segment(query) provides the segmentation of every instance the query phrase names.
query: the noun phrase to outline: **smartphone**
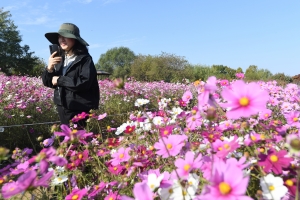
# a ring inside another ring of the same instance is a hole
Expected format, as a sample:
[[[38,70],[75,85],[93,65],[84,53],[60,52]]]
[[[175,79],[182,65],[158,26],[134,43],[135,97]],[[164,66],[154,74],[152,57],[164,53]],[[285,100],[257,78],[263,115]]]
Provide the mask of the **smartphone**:
[[[57,52],[54,57],[58,57],[62,56],[62,50],[59,45],[55,44],[51,44],[53,45],[49,45],[50,50],[50,54],[52,54],[56,51]]]

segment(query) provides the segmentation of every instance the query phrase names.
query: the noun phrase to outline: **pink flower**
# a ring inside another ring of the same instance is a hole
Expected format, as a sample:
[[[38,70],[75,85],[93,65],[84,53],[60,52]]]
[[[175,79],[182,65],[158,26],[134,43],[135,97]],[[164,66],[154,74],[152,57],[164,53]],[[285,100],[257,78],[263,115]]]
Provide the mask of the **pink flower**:
[[[71,193],[65,197],[65,200],[81,200],[87,193],[87,189],[84,189],[86,188],[79,190],[81,189],[76,188],[74,189],[73,189]]]
[[[182,148],[185,144],[184,142],[187,138],[187,136],[185,135],[169,135],[171,136],[161,138],[159,141],[154,144],[155,149],[157,149],[156,153],[157,155],[161,155],[164,158],[166,158],[170,156],[174,156],[178,155]]]
[[[92,192],[88,195],[89,198],[94,197],[105,188],[106,184],[105,182],[102,182],[98,185],[94,185],[93,188]]]
[[[103,199],[106,200],[116,200],[120,199],[120,194],[119,196],[118,192],[112,192],[112,191]]]
[[[213,143],[212,144],[213,149],[216,153],[216,155],[220,158],[224,158],[230,153],[234,151],[241,146],[239,145],[238,141],[238,137],[235,135],[233,140],[229,141],[225,141],[217,140]]]
[[[77,115],[73,117],[72,122],[77,122],[81,120],[85,119],[90,115],[88,113],[82,112],[82,113]]]
[[[69,141],[74,142],[79,141],[80,143],[87,144],[86,140],[85,142],[86,137],[93,135],[93,133],[86,133],[86,131],[84,130],[77,130],[75,129],[71,130],[68,125],[62,124],[64,125],[61,125],[62,132],[54,132],[54,135],[61,136],[65,136],[65,137],[62,143],[65,143]]]
[[[260,161],[259,159],[258,163],[261,167],[262,165],[265,172],[268,173],[272,170],[275,174],[281,174],[282,172],[282,168],[287,168],[294,159],[292,158],[286,157],[287,155],[287,151],[285,150],[281,150],[277,152],[277,151],[273,149],[269,149],[271,150],[268,150],[268,155],[262,154],[259,155]]]
[[[17,182],[11,182],[4,184],[2,188],[1,193],[3,197],[3,198],[7,199],[14,196],[15,195],[21,193],[23,191],[22,188],[19,187]]]
[[[41,173],[43,173],[47,170],[49,166],[49,162],[52,162],[59,166],[63,166],[67,164],[67,160],[64,158],[56,155],[56,150],[52,147],[48,147],[50,148],[46,148],[42,149],[38,155],[33,157],[29,160],[29,163],[38,162],[39,162],[40,170]]]
[[[212,76],[213,77],[209,77],[205,85],[201,87],[200,92],[199,90],[198,101],[198,107],[200,107],[206,104],[213,104],[209,101],[210,97],[210,94],[214,93],[217,89],[216,82],[217,84],[217,80],[216,77]]]
[[[298,127],[299,129],[300,125],[300,121],[299,123],[300,116],[300,112],[296,111],[293,111],[289,112],[290,113],[284,115],[286,119],[288,124],[291,126]]]
[[[236,77],[239,79],[243,79],[244,77],[244,73],[240,72],[241,73],[236,73]]]
[[[118,149],[118,151],[112,155],[113,159],[112,157],[111,164],[114,166],[118,165],[122,162],[125,162],[129,160],[130,159],[130,155],[129,154],[130,148],[126,148],[126,150],[124,147],[120,147],[122,148]]]
[[[201,127],[203,119],[202,121],[202,118],[200,112],[196,111],[198,112],[195,113],[194,114],[192,109],[192,113],[187,116],[186,121],[187,128],[189,128],[189,130],[194,130],[198,127]]]
[[[259,115],[259,119],[264,120],[266,120],[270,118],[272,113],[272,111],[268,109],[264,109],[266,110],[261,111]]]
[[[219,162],[213,162],[214,168],[213,166],[212,176],[210,180],[210,184],[206,185],[198,199],[205,200],[210,200],[214,199],[223,200],[231,200],[236,199],[247,200],[251,200],[253,199],[245,195],[247,189],[249,178],[248,176],[244,177],[244,174],[242,170],[234,165],[230,162],[226,163],[220,160]]]
[[[144,200],[153,200],[154,196],[154,194],[149,187],[146,181],[138,183],[137,183],[134,185],[133,192],[135,199],[139,199]],[[134,199],[126,196],[121,196],[121,200],[134,200]]]
[[[229,85],[229,81],[225,79],[223,80],[221,80],[220,83],[221,86],[225,86]]]
[[[100,120],[104,119],[107,115],[107,113],[103,113],[105,114],[101,114],[98,116],[98,120]]]
[[[266,104],[269,99],[269,95],[266,91],[262,90],[258,84],[253,82],[246,84],[241,80],[238,80],[231,85],[231,89],[225,88],[222,92],[222,97],[228,102],[221,105],[222,107],[231,109],[226,112],[227,119],[237,119],[241,117],[249,117],[252,115],[256,114],[262,110],[266,110]]]
[[[184,103],[188,104],[191,99],[193,99],[193,93],[192,95],[191,90],[190,92],[189,90],[185,92],[182,97],[182,101],[184,101]]]
[[[195,159],[195,155],[193,152],[189,151],[185,154],[185,159],[179,158],[175,161],[175,165],[177,168],[177,172],[180,177],[187,178],[191,170],[192,171],[194,169],[200,168],[202,164],[201,157],[202,159],[202,155],[200,153]]]

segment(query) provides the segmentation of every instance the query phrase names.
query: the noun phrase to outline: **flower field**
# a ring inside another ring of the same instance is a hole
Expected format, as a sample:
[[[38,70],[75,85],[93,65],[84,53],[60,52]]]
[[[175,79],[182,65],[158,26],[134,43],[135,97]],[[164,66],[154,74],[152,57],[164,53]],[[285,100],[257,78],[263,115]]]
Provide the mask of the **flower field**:
[[[275,82],[243,82],[244,74],[237,74],[236,80],[221,80],[211,77],[207,80],[191,83],[139,82],[131,79],[124,83],[121,81],[99,80],[100,90],[100,109],[75,116],[69,126],[57,124],[58,118],[52,100],[52,89],[44,87],[40,79],[35,78],[0,75],[0,126],[4,127],[0,143],[0,198],[9,199],[58,199],[75,200],[86,199],[115,200],[124,199],[150,200],[155,199],[186,200],[190,199],[203,200],[293,199],[299,199],[299,170],[300,140],[299,136],[300,120],[299,106],[300,98],[299,87],[293,83],[282,87]],[[88,118],[86,129],[78,129],[76,123],[83,118]]]

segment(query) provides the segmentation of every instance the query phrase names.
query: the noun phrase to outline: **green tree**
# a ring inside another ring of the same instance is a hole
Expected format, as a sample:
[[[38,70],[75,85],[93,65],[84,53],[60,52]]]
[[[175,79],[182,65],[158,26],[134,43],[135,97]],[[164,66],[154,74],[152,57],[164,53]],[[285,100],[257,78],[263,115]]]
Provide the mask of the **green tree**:
[[[113,77],[120,77],[124,78],[130,75],[130,67],[136,57],[136,56],[133,51],[126,47],[114,47],[116,48],[109,49],[105,54],[101,54],[100,58],[96,64],[96,68],[100,70],[102,70],[112,74]]]
[[[182,57],[163,52],[159,55],[154,56],[148,55],[149,56],[139,55],[134,61],[131,66],[131,76],[135,77],[136,80],[143,81],[158,81],[163,80],[169,82],[182,81],[184,78],[189,79],[194,77],[189,66],[188,62]]]
[[[0,65],[1,71],[8,75],[13,75],[11,74],[20,75],[31,75],[33,69],[38,63],[38,57],[32,55],[35,53],[28,50],[30,49],[28,45],[21,46],[20,44],[22,40],[17,27],[11,19],[10,20],[11,15],[9,11],[3,11],[3,9],[0,9]]]

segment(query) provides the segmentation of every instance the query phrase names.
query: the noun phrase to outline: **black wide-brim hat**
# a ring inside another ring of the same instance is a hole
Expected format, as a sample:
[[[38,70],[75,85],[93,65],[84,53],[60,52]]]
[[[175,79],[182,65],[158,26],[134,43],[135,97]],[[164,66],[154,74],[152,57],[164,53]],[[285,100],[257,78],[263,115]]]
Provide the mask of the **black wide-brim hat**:
[[[63,23],[60,27],[59,31],[58,32],[54,32],[46,33],[45,36],[52,44],[59,44],[58,41],[58,35],[60,35],[67,38],[72,38],[77,40],[82,44],[86,46],[90,46],[89,45],[85,40],[80,37],[80,33],[79,29],[75,24],[69,23]]]

